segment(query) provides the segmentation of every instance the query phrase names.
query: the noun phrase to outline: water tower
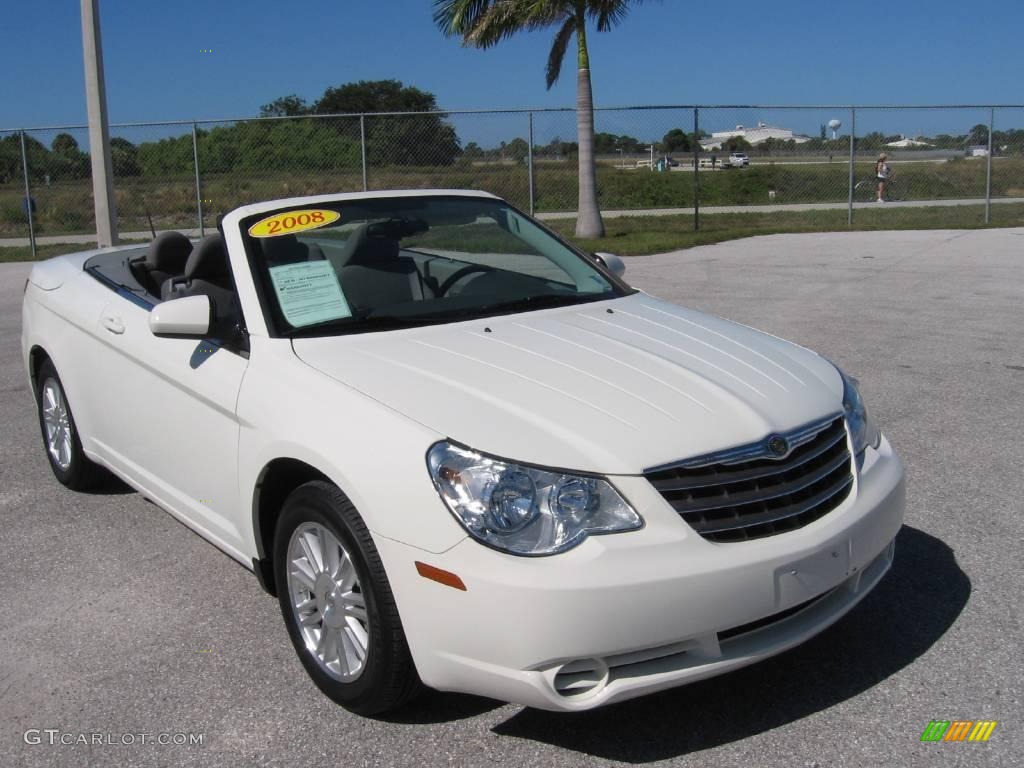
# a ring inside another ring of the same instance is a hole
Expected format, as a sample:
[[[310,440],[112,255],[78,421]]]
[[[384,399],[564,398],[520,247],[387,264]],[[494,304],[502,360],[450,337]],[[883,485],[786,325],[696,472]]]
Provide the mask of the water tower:
[[[832,136],[833,140],[837,138],[837,131],[842,125],[841,121],[837,119],[833,119],[828,122],[829,127],[832,131]]]

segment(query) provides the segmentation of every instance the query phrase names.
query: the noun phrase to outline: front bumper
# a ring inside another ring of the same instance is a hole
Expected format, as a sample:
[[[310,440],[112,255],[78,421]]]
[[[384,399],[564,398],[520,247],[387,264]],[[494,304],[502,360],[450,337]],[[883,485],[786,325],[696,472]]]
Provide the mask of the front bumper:
[[[756,662],[801,643],[842,617],[878,583],[892,563],[895,536],[903,522],[905,489],[902,464],[884,437],[878,450],[868,449],[851,494],[835,511],[797,531],[747,542],[719,544],[706,541],[691,530],[643,477],[615,477],[611,480],[646,520],[642,531],[591,538],[569,553],[543,558],[522,558],[498,553],[468,539],[437,556],[385,538],[377,541],[398,603],[411,652],[423,682],[437,689],[472,693],[550,710],[575,711],[589,709],[705,678]],[[417,560],[459,574],[468,589],[459,591],[419,577],[414,564]]]

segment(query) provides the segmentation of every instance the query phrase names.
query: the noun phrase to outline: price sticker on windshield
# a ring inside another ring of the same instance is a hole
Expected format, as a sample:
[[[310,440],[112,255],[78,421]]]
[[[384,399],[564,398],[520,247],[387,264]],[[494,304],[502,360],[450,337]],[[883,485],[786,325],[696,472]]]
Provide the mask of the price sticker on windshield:
[[[256,238],[276,237],[326,226],[340,219],[340,213],[331,210],[315,209],[312,210],[301,210],[275,214],[259,221],[251,226],[248,231],[249,235]]]

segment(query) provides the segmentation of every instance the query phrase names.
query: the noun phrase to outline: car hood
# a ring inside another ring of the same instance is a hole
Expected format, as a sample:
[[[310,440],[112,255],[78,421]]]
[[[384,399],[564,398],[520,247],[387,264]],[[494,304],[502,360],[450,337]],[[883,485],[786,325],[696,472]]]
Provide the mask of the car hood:
[[[395,331],[293,340],[294,353],[306,364],[466,446],[510,459],[549,466],[610,474],[639,474],[646,468],[755,441],[772,432],[782,432],[841,411],[843,385],[831,363],[807,349],[732,322],[669,304],[640,293],[623,298],[581,305]]]

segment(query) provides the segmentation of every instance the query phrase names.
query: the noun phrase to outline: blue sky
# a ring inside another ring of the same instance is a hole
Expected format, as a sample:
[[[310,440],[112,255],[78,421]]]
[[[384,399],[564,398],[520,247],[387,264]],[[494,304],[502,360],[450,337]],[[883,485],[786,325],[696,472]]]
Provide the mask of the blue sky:
[[[637,6],[620,28],[608,34],[591,34],[592,65],[597,105],[709,103],[1024,103],[1023,2],[996,0],[983,4],[935,0],[924,3],[775,2],[740,0],[717,4],[665,0]],[[257,114],[260,105],[288,92],[314,99],[328,86],[359,79],[395,78],[433,92],[447,109],[566,106],[574,104],[573,66],[551,92],[544,88],[543,69],[551,34],[525,34],[489,51],[468,50],[439,34],[431,23],[431,0],[307,0],[300,4],[255,0],[177,0],[161,3],[132,0],[100,0],[110,114],[112,122],[233,117]],[[85,122],[79,4],[66,0],[55,3],[21,2],[6,11],[4,43],[0,48],[0,128]],[[906,132],[929,129],[924,116],[907,118]]]

